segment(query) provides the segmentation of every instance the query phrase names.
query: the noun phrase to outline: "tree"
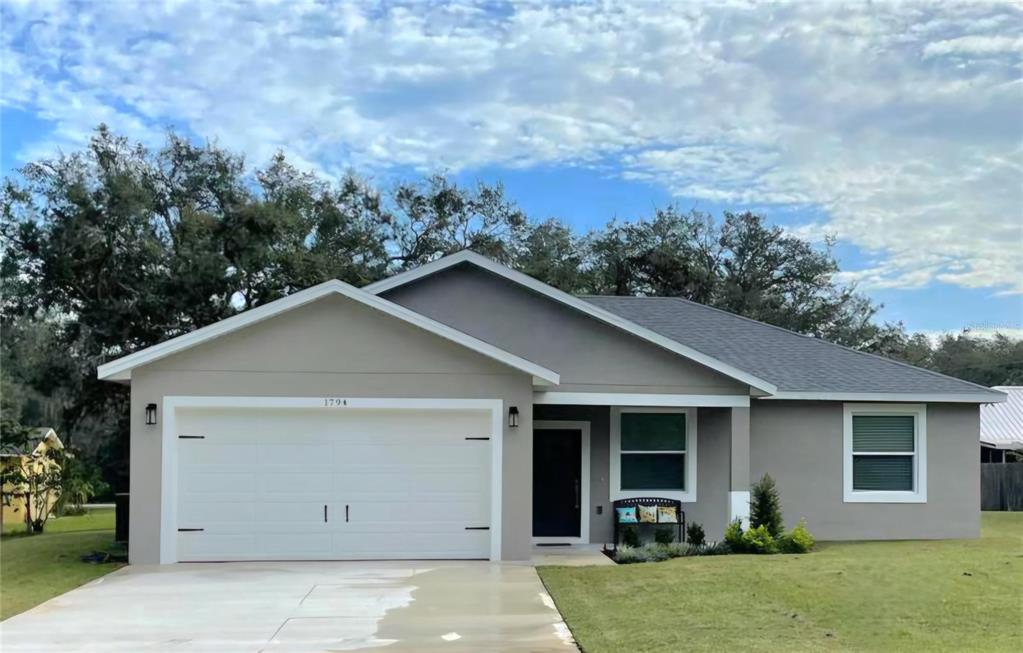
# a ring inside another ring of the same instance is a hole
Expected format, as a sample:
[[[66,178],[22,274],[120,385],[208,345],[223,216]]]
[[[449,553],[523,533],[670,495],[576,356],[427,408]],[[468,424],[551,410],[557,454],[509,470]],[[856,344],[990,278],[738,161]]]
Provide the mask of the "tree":
[[[155,151],[121,137],[100,125],[86,149],[28,165],[4,181],[0,202],[0,283],[4,284],[0,304],[0,362],[19,423],[54,427],[81,457],[101,464],[105,481],[120,490],[127,484],[128,394],[123,386],[97,381],[96,366],[334,277],[359,286],[468,247],[568,292],[683,297],[783,327],[984,383],[1023,382],[1022,346],[1007,339],[984,341],[966,334],[941,341],[935,350],[925,338],[908,334],[902,325],[876,324],[877,304],[835,279],[839,268],[828,244],[819,248],[749,212],[725,214],[722,219],[672,206],[655,209],[648,219],[612,223],[583,235],[556,218],[531,222],[499,183],[459,186],[441,175],[399,183],[384,192],[349,171],[335,180],[299,170],[279,153],[263,168],[249,168],[241,156],[209,143],[196,143],[172,133]]]
[[[433,175],[423,182],[406,182],[396,186],[383,216],[389,229],[388,238],[396,252],[390,257],[396,271],[410,269],[445,255],[468,249],[506,264],[512,261],[514,248],[512,242],[521,236],[527,224],[526,216],[515,204],[506,198],[501,183],[491,186],[481,183],[473,190],[459,188],[441,175]]]
[[[524,230],[524,234],[514,252],[514,265],[519,271],[569,293],[580,291],[587,285],[583,268],[585,258],[584,245],[567,226],[554,219],[550,219],[540,223],[528,225]]]
[[[774,480],[769,474],[765,474],[751,489],[750,510],[750,520],[751,528],[765,527],[772,538],[780,538],[784,528],[779,494]]]

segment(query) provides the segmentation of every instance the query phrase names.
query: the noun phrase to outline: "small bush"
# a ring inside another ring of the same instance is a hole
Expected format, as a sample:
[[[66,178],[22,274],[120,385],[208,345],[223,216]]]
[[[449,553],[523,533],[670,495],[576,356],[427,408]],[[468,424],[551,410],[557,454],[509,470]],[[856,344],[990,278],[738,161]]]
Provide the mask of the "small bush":
[[[741,520],[736,518],[728,526],[724,534],[724,541],[730,546],[732,550],[738,553],[744,551],[743,540],[743,533]]]
[[[784,553],[797,554],[810,552],[815,544],[815,539],[807,529],[805,519],[800,519],[796,527],[781,537],[778,542],[779,549]]]
[[[659,527],[655,530],[654,539],[656,543],[664,545],[674,542],[675,537],[674,532],[674,528],[670,527]]]
[[[663,544],[649,544],[643,547],[644,553],[647,561],[652,562],[657,562],[666,560],[674,556],[671,555],[667,545]]]
[[[672,558],[683,557],[691,555],[690,550],[691,548],[689,544],[678,542],[673,542],[663,546],[669,557]]]
[[[783,533],[783,519],[780,501],[780,496],[773,479],[769,474],[765,474],[751,489],[750,512],[750,524],[752,528],[764,526],[772,538],[777,538]]]
[[[733,553],[731,546],[727,542],[721,541],[705,545],[699,548],[700,552],[696,555],[706,555],[710,556],[717,555],[727,555]]]
[[[762,524],[746,531],[741,535],[742,550],[749,553],[760,554],[774,553],[777,552],[777,543],[770,533],[766,525]]]
[[[622,564],[629,564],[647,561],[640,548],[628,545],[622,545],[617,548],[614,558],[617,563]]]
[[[631,525],[624,528],[622,534],[622,541],[623,545],[628,547],[637,548],[641,546],[638,528]]]
[[[719,542],[697,546],[687,543],[673,542],[668,544],[650,544],[639,547],[633,547],[624,545],[619,547],[614,557],[615,561],[620,564],[631,564],[645,562],[657,562],[675,558],[684,557],[722,555],[733,552],[726,542]]]
[[[699,523],[693,522],[687,527],[686,531],[688,543],[695,546],[701,546],[705,544],[705,533],[703,528]]]

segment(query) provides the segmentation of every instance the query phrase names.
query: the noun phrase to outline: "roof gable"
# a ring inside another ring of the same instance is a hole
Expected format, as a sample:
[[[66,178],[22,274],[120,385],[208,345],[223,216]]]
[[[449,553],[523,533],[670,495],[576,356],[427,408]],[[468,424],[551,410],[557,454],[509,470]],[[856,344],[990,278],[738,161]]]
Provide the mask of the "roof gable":
[[[175,354],[331,295],[341,295],[483,355],[533,376],[537,385],[555,385],[561,380],[557,372],[527,360],[379,297],[365,292],[338,280],[332,280],[247,311],[100,366],[97,371],[98,378],[108,380],[129,380],[133,369]]]
[[[578,311],[593,318],[643,340],[649,342],[767,394],[773,394],[777,389],[772,383],[755,374],[750,373],[693,348],[675,339],[670,338],[577,297],[571,295],[473,252],[466,250],[366,286],[363,290],[376,295],[462,264],[473,265]]]

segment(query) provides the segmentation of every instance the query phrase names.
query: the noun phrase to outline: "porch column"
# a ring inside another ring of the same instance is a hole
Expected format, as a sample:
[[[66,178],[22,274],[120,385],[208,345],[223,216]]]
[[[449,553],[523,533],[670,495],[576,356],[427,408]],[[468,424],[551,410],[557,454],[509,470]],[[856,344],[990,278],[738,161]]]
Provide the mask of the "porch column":
[[[746,407],[731,407],[730,446],[729,523],[736,518],[742,519],[744,529],[749,526],[750,476],[750,409]]]

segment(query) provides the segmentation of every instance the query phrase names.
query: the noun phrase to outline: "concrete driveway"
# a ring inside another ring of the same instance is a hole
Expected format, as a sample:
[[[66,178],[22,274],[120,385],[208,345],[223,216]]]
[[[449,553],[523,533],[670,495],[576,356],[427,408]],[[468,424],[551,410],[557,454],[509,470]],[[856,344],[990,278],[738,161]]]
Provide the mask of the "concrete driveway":
[[[335,562],[182,564],[159,567],[127,567],[0,623],[0,648],[6,653],[56,651],[215,651],[219,652],[352,651],[372,650],[428,653],[438,651],[576,652],[571,636],[532,566],[481,562]]]

